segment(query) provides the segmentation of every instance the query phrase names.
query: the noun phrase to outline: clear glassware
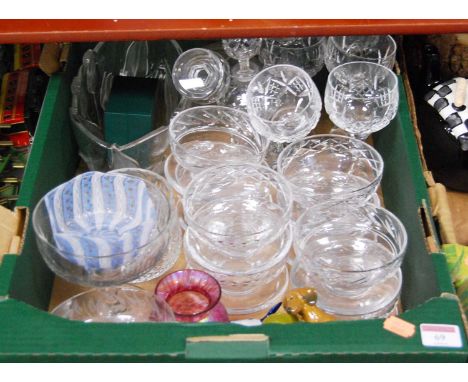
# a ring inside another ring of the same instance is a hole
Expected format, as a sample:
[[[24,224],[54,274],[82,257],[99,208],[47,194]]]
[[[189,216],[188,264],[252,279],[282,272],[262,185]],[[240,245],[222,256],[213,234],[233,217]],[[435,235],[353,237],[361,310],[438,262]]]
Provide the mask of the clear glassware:
[[[195,176],[184,194],[184,214],[187,225],[195,230],[215,245],[234,256],[245,257],[272,242],[282,235],[287,228],[291,216],[292,200],[291,192],[286,180],[275,171],[265,166],[250,164],[235,164],[233,165],[223,165],[212,167]]]
[[[247,112],[247,100],[246,95],[249,82],[241,82],[233,80],[229,89],[226,95],[224,102],[225,106],[229,107],[246,112]]]
[[[127,167],[140,167],[162,174],[163,165],[167,155],[168,141],[167,126],[180,98],[173,84],[171,71],[176,59],[183,51],[175,40],[156,41],[101,42],[92,50],[85,52],[82,64],[71,86],[72,98],[70,109],[70,119],[79,149],[79,154],[90,170],[103,171]],[[156,92],[157,96],[156,114],[153,121],[154,130],[141,138],[122,146],[106,142],[104,138],[103,116],[112,87],[113,79],[118,76],[157,78]]]
[[[166,251],[159,257],[155,266],[136,280],[130,281],[133,283],[139,283],[148,281],[156,278],[162,275],[172,268],[179,258],[182,242],[182,233],[179,223],[179,219],[176,206],[177,205],[176,196],[167,182],[162,176],[148,170],[136,168],[126,168],[112,171],[111,170],[110,174],[114,173],[123,174],[140,178],[156,186],[160,191],[166,197],[170,204],[170,237],[168,246]]]
[[[51,314],[67,319],[82,321],[89,323],[121,323],[144,322],[175,322],[176,320],[171,308],[163,299],[145,290],[132,286],[125,285],[118,287],[109,287],[92,289],[79,294],[63,302],[52,310]]]
[[[169,129],[172,154],[175,161],[173,167],[169,162],[165,168],[166,177],[170,183],[176,189],[182,193],[187,185],[187,180],[192,178],[194,174],[206,168],[221,164],[240,163],[261,163],[265,156],[270,142],[254,129],[247,114],[241,111],[221,106],[202,106],[185,110],[174,117]]]
[[[210,274],[220,282],[223,292],[222,301],[230,314],[248,314],[260,311],[270,307],[281,300],[289,285],[289,279],[287,265],[287,261],[292,242],[292,230],[290,226],[275,240],[259,248],[247,257],[231,256],[229,252],[225,251],[220,247],[196,232],[190,225],[184,234],[184,248],[188,267],[202,270]]]
[[[292,65],[274,65],[263,70],[252,79],[247,90],[247,109],[253,125],[258,132],[273,142],[289,142],[304,137],[315,127],[319,120],[322,106],[321,97],[315,84],[305,71]]]
[[[225,95],[229,87],[230,79],[230,70],[226,61],[218,54],[210,50],[201,48],[194,48],[186,51],[179,56],[174,64],[172,75],[174,86],[181,95],[188,100],[201,104],[210,104],[220,102]]]
[[[396,115],[399,101],[399,92],[397,76],[390,69],[378,64],[363,62],[350,62],[334,68],[328,76],[325,94],[325,108],[332,122],[337,126],[358,139],[365,139],[372,133],[380,130],[387,126]]]
[[[156,185],[142,179],[122,174],[106,174],[95,172],[89,172],[78,176],[50,191],[38,203],[33,212],[32,222],[39,250],[46,263],[56,274],[70,282],[86,286],[109,286],[122,284],[138,278],[156,266],[159,260],[167,250],[170,241],[171,213],[171,203]]]
[[[220,301],[221,297],[221,288],[217,280],[207,273],[199,270],[189,269],[184,269],[167,275],[159,281],[155,289],[155,295],[165,300],[173,310],[176,320],[180,322],[229,322],[229,318],[225,308]]]
[[[324,59],[327,37],[298,37],[296,38],[270,39],[264,39],[260,53],[260,57],[266,67],[281,64],[290,64],[301,68],[307,72],[312,77],[316,75],[322,68],[324,64]]]
[[[259,69],[255,64],[250,63],[250,59],[257,55],[260,50],[262,42],[262,38],[237,38],[233,39],[223,39],[222,42],[223,48],[226,54],[233,59],[238,60],[238,64],[235,65],[231,71],[231,77],[239,82],[246,82],[250,81]]]
[[[373,296],[372,291],[399,271],[407,245],[407,236],[405,228],[399,219],[389,211],[369,204],[358,206],[351,202],[340,202],[336,203],[323,203],[305,211],[295,225],[294,244],[296,258],[291,271],[291,280],[294,287],[313,287],[323,292],[318,294],[323,299],[317,304],[329,311],[333,311],[333,301],[343,299],[349,303],[358,300],[368,299],[369,305],[371,301],[380,301],[384,296]],[[346,311],[346,304],[340,311]],[[386,297],[394,298],[394,294]],[[366,306],[370,309],[378,307]]]
[[[361,204],[370,200],[376,192],[383,174],[384,164],[382,157],[372,146],[360,140],[345,136],[328,134],[310,136],[289,144],[280,154],[278,158],[277,171],[285,177],[290,185],[295,203],[293,217],[295,221],[305,209],[320,203],[328,201],[353,200],[355,204]]]
[[[391,70],[394,66],[397,48],[396,41],[389,35],[357,35],[355,36],[330,36],[326,44],[325,63],[328,70],[329,71],[344,63],[360,61],[379,64],[385,66]]]

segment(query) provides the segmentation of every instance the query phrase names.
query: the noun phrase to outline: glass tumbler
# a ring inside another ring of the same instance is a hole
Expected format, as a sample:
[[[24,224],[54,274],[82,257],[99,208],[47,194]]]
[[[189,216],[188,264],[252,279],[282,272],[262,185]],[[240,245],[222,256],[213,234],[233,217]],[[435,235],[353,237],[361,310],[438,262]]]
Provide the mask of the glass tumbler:
[[[319,120],[322,106],[321,98],[315,83],[305,71],[295,66],[289,65],[274,65],[259,72],[251,81],[248,87],[246,96],[248,113],[255,128],[262,135],[275,142],[289,142],[304,137],[315,127]]]
[[[399,272],[407,244],[407,236],[405,228],[399,219],[388,210],[368,204],[359,206],[351,202],[340,202],[338,203],[324,203],[306,210],[296,223],[294,237],[294,247],[296,258],[291,271],[292,284],[296,287],[316,287],[320,292],[318,305],[331,311],[344,300],[349,303],[368,299],[367,308],[376,302],[387,305],[382,290],[378,293],[372,292],[393,278]],[[394,299],[394,291],[389,290],[389,300]],[[346,310],[346,306],[341,308]]]
[[[306,208],[328,201],[351,200],[356,204],[361,204],[371,199],[377,190],[383,174],[384,163],[380,154],[371,146],[360,140],[340,135],[325,134],[310,136],[289,144],[279,155],[277,166],[278,172],[284,176],[290,185],[295,203],[294,213],[293,217],[295,221]]]
[[[312,77],[316,75],[322,68],[324,64],[324,57],[327,37],[299,37],[300,38],[264,39],[260,53],[260,57],[266,67],[281,64],[290,64],[301,68],[307,72]]]
[[[199,104],[207,104],[216,103],[222,100],[228,90],[230,81],[230,71],[227,62],[218,54],[211,50],[200,48],[193,48],[182,53],[177,59],[173,66],[172,75],[174,85],[179,93],[185,98]]]
[[[51,314],[67,319],[88,322],[128,323],[133,322],[175,322],[176,320],[171,308],[163,299],[147,291],[133,286],[124,285],[117,287],[95,288],[76,295],[69,299],[63,302],[52,310]]]
[[[274,170],[264,166],[252,164],[232,164],[212,167],[198,174],[189,185],[184,195],[184,215],[188,226],[219,248],[235,257],[245,257],[275,240],[282,235],[287,227],[291,217],[292,199],[291,192],[286,180]]]
[[[344,63],[360,61],[380,64],[390,69],[394,66],[397,48],[395,40],[389,35],[358,35],[356,36],[333,36],[329,37],[326,45],[325,62],[326,66],[329,71]]]
[[[325,91],[325,108],[332,122],[337,126],[358,139],[365,139],[372,133],[380,130],[387,126],[396,115],[398,107],[399,97],[398,78],[391,70],[379,64],[364,62],[351,62],[335,67],[329,74]]]
[[[220,301],[221,297],[221,288],[218,282],[215,278],[203,271],[191,269],[185,269],[168,274],[158,282],[155,290],[155,294],[166,301],[171,307],[175,315],[177,321],[184,322],[229,322],[228,315],[223,305]]]
[[[143,179],[123,174],[109,173],[89,172],[80,175],[50,191],[38,203],[33,212],[32,222],[39,250],[46,263],[56,274],[70,282],[86,286],[112,286],[126,283],[136,279],[155,267],[166,251],[170,241],[171,213],[171,204],[166,195],[155,185]]]

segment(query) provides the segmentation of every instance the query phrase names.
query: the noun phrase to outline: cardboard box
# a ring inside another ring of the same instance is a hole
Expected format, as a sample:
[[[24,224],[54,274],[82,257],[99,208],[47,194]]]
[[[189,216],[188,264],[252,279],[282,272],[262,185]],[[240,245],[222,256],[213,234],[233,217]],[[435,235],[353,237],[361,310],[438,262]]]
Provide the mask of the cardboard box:
[[[54,276],[43,262],[36,245],[33,231],[30,222],[20,256],[6,255],[0,268],[0,295],[5,297],[0,304],[0,361],[202,361],[295,361],[300,362],[323,361],[451,361],[467,362],[468,347],[461,314],[443,254],[430,252],[433,230],[428,196],[403,84],[400,80],[400,106],[398,115],[389,127],[374,135],[374,145],[383,156],[385,163],[382,191],[386,207],[400,217],[408,232],[408,247],[403,266],[402,318],[416,326],[416,334],[410,338],[400,337],[385,330],[382,319],[315,324],[299,323],[287,325],[273,324],[254,327],[215,323],[191,324],[167,323],[99,324],[70,321],[47,314]],[[49,84],[18,205],[33,209],[40,197],[49,190],[73,176],[77,167],[78,156],[68,116],[71,74],[77,68],[69,63],[68,72],[54,75]],[[420,328],[420,324],[442,324],[457,325],[461,330],[462,348],[423,347]],[[193,337],[209,337],[198,340]]]

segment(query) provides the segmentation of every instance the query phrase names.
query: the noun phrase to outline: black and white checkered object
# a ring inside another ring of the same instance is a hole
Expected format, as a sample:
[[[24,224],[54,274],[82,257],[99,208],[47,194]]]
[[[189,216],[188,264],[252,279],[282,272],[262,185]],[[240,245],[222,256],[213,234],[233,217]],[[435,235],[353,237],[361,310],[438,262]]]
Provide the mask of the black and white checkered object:
[[[454,104],[455,99],[456,79],[455,77],[454,79],[444,82],[438,85],[425,95],[424,99],[432,106],[434,107],[446,123],[444,127],[447,132],[456,138],[459,142],[463,151],[468,151],[468,109],[466,100],[468,97],[467,93],[465,96],[465,104],[460,107],[456,107]],[[466,92],[468,93],[468,87]]]

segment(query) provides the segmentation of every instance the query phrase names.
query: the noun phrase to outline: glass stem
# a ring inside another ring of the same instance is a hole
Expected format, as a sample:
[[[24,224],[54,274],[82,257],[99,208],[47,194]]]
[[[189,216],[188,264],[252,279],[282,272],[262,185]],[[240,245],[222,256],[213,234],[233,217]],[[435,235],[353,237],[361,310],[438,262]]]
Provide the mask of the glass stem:
[[[246,73],[250,71],[250,62],[249,58],[245,58],[247,59],[240,59],[239,62],[239,72],[242,73]]]
[[[360,140],[364,141],[368,138],[370,134],[366,132],[359,132],[361,133],[357,133],[351,134],[352,137]]]

